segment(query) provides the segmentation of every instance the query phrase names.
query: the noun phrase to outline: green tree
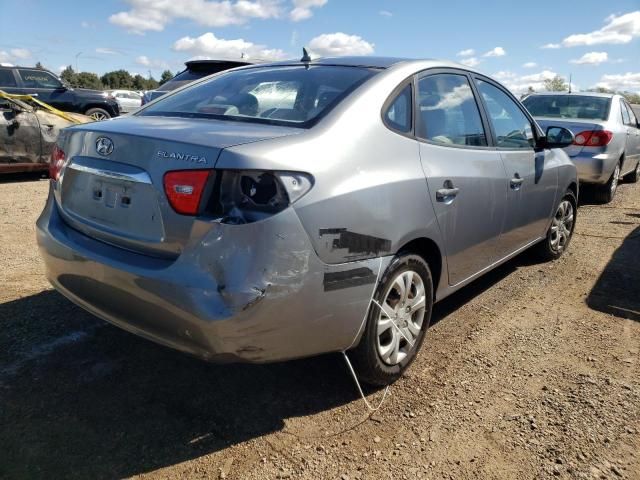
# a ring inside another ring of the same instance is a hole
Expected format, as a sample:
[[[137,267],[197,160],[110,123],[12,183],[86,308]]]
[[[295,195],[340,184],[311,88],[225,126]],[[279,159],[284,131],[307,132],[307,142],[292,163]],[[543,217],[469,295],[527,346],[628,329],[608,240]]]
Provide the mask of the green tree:
[[[160,78],[159,83],[161,85],[172,79],[174,75],[172,73],[170,70],[166,70],[164,71],[163,71]]]
[[[135,90],[144,90],[148,89],[146,87],[147,81],[142,75],[138,74],[133,77],[133,83],[132,88]]]
[[[69,64],[61,73],[60,78],[67,84],[73,87],[76,81],[76,74],[70,65]]]
[[[100,79],[105,88],[112,89],[129,89],[133,88],[133,78],[130,73],[125,70],[122,69],[114,71],[105,73]]]
[[[102,83],[99,78],[95,73],[86,72],[82,72],[77,74],[75,78],[75,82],[72,86],[79,88],[85,88],[99,90],[103,89]]]
[[[544,80],[544,86],[546,91],[560,92],[561,91],[568,91],[569,87],[563,77],[557,75],[553,78]]]
[[[626,91],[622,92],[618,92],[626,98],[629,103],[634,104],[640,104],[640,94]]]

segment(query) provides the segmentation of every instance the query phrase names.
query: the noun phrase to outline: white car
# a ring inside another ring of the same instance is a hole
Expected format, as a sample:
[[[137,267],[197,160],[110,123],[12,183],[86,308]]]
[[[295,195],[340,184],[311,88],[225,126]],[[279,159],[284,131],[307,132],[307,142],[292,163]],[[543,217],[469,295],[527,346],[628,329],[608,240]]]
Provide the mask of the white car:
[[[113,96],[116,100],[119,106],[121,113],[130,113],[135,111],[141,107],[142,103],[142,98],[137,92],[126,90],[111,90],[107,92]]]

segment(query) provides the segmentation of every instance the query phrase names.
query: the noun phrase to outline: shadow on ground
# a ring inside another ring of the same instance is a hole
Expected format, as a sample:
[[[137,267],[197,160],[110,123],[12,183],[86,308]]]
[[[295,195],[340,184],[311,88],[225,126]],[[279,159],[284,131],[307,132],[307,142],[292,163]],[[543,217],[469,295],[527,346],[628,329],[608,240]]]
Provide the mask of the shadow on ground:
[[[640,321],[640,226],[627,236],[620,247],[616,251],[596,282],[587,299],[587,303],[590,308],[619,317]],[[636,216],[631,214],[627,215]]]
[[[0,184],[7,183],[15,183],[22,182],[43,180],[48,179],[48,172],[26,172],[22,173],[6,173],[0,174]]]
[[[54,291],[46,291],[0,305],[0,478],[120,478],[151,471],[202,456],[241,442],[284,429],[285,419],[317,413],[357,400],[357,394],[340,355],[334,355],[270,365],[211,365],[156,345],[106,324],[85,312]],[[531,260],[525,254],[499,268],[435,306],[433,322],[439,321]]]

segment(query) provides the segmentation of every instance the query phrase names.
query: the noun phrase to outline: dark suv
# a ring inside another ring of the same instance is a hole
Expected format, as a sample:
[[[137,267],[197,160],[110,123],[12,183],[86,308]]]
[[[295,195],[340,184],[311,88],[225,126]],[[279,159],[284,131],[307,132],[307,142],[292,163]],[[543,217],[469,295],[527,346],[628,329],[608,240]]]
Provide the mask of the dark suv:
[[[68,87],[64,82],[51,72],[46,70],[26,67],[8,66],[0,66],[0,90],[12,94],[27,94],[35,96],[37,99],[63,111],[85,114],[96,120],[102,120],[117,116],[120,114],[117,102],[106,93],[101,91]]]
[[[233,68],[251,64],[250,62],[238,61],[216,60],[192,60],[185,63],[186,69],[179,73],[174,77],[154,90],[147,91],[144,95],[142,101],[143,105],[169,92],[201,78]]]

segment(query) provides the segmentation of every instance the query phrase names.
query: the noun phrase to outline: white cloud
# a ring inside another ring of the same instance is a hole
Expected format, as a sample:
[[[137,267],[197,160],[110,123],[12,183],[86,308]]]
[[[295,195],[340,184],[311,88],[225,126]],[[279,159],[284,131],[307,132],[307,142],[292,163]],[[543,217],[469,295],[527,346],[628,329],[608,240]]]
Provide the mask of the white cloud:
[[[30,51],[27,49],[17,48],[13,48],[8,51],[4,50],[0,50],[0,62],[9,64],[18,63],[22,60],[28,59],[32,56]]]
[[[561,45],[556,43],[549,43],[544,45],[540,48],[545,49],[557,49],[561,48]]]
[[[210,57],[237,60],[243,57],[264,60],[277,60],[286,58],[287,54],[283,51],[279,49],[270,49],[263,45],[256,44],[242,39],[235,39],[229,40],[218,38],[210,31],[198,37],[184,37],[176,41],[173,46],[173,50],[188,52],[195,56],[202,58]]]
[[[640,37],[640,10],[618,16],[612,15],[605,20],[605,26],[598,30],[584,34],[576,34],[568,36],[562,41],[562,45],[566,47],[587,46],[601,44],[625,44],[630,42],[635,38]]]
[[[475,57],[467,57],[469,58],[464,58],[460,60],[460,63],[466,66],[471,67],[475,67],[481,63],[481,60],[480,60]]]
[[[312,8],[319,8],[325,5],[328,0],[292,0],[294,8],[290,11],[289,16],[292,21],[296,22],[307,19],[313,16]]]
[[[106,48],[100,47],[95,49],[95,52],[100,54],[115,55],[120,53],[115,50],[108,48]]]
[[[388,17],[392,17],[393,15],[393,13],[387,10],[380,10],[379,13],[379,15]]]
[[[126,0],[131,6],[131,10],[119,12],[109,17],[109,22],[124,28],[130,33],[143,34],[147,31],[162,31],[168,23],[180,18],[191,20],[200,25],[211,27],[220,27],[230,25],[241,25],[254,18],[260,19],[277,18],[281,13],[280,0],[225,0],[221,1],[207,0]]]
[[[463,57],[468,56],[472,56],[475,54],[475,50],[473,49],[464,49],[466,50],[459,51],[457,54],[457,56]]]
[[[486,57],[500,57],[506,55],[506,51],[501,47],[495,47],[495,48],[487,52],[482,56]]]
[[[629,91],[640,93],[640,72],[634,73],[628,72],[624,74],[614,74],[602,75],[600,82],[595,86],[614,90]]]
[[[537,63],[535,62],[527,62],[522,65],[523,68],[533,68],[537,67]]]
[[[545,80],[554,78],[557,74],[557,73],[551,70],[543,70],[542,72],[520,76],[510,71],[501,71],[494,74],[492,76],[501,82],[515,94],[517,95],[527,92],[529,87],[531,87],[536,91],[545,91],[544,82]]]
[[[607,52],[590,52],[585,54],[580,58],[571,60],[570,63],[581,65],[599,65],[608,61],[608,56]]]
[[[18,48],[14,48],[10,50],[10,52],[11,56],[16,59],[26,59],[31,57],[31,53],[28,49]]]
[[[311,40],[308,45],[311,50],[315,53],[322,56],[366,55],[374,53],[374,44],[368,42],[359,36],[355,35],[350,35],[340,32],[335,33],[323,34],[316,37]]]
[[[137,57],[135,61],[139,65],[149,68],[160,69],[165,69],[169,68],[169,64],[165,61],[161,60],[153,60],[143,55]]]

